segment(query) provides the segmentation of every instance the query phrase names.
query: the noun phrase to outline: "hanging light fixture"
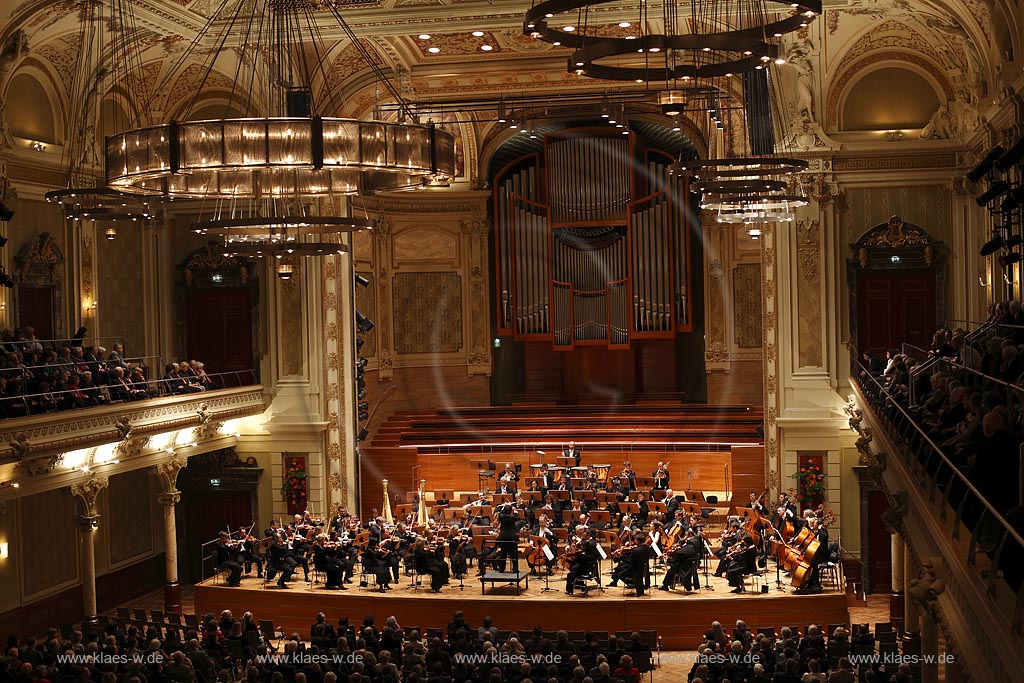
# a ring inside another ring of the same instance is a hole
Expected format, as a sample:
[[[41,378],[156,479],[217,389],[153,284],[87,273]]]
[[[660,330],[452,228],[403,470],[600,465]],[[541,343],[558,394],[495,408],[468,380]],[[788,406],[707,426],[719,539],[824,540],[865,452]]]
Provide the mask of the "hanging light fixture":
[[[205,58],[203,81],[212,73],[221,58],[232,66],[235,83],[251,83],[248,92],[232,91],[224,113],[244,111],[247,115],[197,121],[179,120],[131,129],[106,138],[107,183],[115,190],[136,195],[209,200],[212,217],[193,226],[197,233],[222,236],[225,253],[292,254],[309,255],[345,251],[337,241],[340,234],[373,227],[372,220],[336,216],[340,195],[420,188],[449,181],[455,172],[455,137],[433,125],[416,123],[409,104],[389,80],[365,42],[358,39],[334,3],[305,2],[301,0],[257,0],[240,4],[224,25],[217,24],[217,36],[201,36],[192,43],[197,47],[208,37],[216,49],[194,51]],[[313,86],[327,81],[323,65],[327,56],[318,26],[324,23],[324,11],[329,11],[331,24],[339,24],[364,63],[377,77],[378,104],[382,88],[397,104],[397,121],[361,120],[331,116],[341,108],[334,88]],[[195,109],[201,93],[198,89],[186,111]],[[165,76],[167,81],[178,76],[176,71]]]
[[[781,36],[799,30],[821,12],[821,0],[707,0],[697,3],[674,0],[650,0],[640,5],[637,22],[617,21],[626,11],[617,12],[607,7],[611,0],[545,0],[535,4],[525,13],[523,33],[537,39],[574,48],[568,62],[569,71],[580,75],[608,80],[669,83],[678,80],[719,77],[761,68],[780,59],[778,40]],[[645,26],[657,26],[654,31],[635,34]],[[625,28],[628,35],[620,36]]]
[[[111,88],[118,75],[112,65],[123,60],[124,43],[106,44],[105,38],[117,32],[103,30],[109,23],[123,31],[124,23],[118,15],[108,15],[103,2],[88,2],[83,5],[78,37],[79,51],[71,78],[72,91],[67,118],[64,123],[66,144],[62,152],[65,171],[65,187],[44,193],[45,201],[59,203],[66,221],[83,221],[111,225],[118,223],[146,221],[151,217],[149,200],[100,186],[102,149],[97,140],[97,131],[107,125],[117,125],[117,121],[108,121],[101,115],[102,109],[94,99]],[[107,227],[107,239],[112,239],[108,231],[117,229]]]

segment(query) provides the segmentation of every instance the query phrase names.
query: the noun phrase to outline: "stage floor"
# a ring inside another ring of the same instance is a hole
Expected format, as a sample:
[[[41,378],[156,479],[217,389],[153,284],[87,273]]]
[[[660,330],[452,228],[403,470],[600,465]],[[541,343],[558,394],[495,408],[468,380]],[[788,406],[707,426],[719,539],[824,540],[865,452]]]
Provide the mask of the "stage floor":
[[[461,591],[457,580],[434,595],[425,579],[425,588],[411,589],[408,576],[384,595],[353,582],[346,591],[330,590],[293,579],[288,589],[281,589],[251,576],[243,577],[241,586],[230,588],[211,579],[194,585],[195,612],[200,615],[229,609],[238,615],[249,609],[260,619],[270,619],[287,633],[296,632],[306,638],[316,613],[322,610],[333,623],[342,615],[358,625],[366,615],[374,615],[378,626],[394,615],[404,627],[444,628],[456,610],[462,610],[471,625],[479,625],[485,616],[491,616],[497,629],[527,631],[538,625],[547,631],[566,630],[626,631],[657,630],[665,649],[694,649],[714,619],[730,628],[738,618],[746,621],[750,629],[813,624],[848,624],[847,594],[837,590],[815,595],[796,595],[787,582],[779,592],[771,570],[768,593],[750,592],[734,595],[726,580],[710,576],[711,588],[688,594],[679,589],[668,593],[656,589],[639,598],[630,590],[606,586],[611,577],[604,576],[605,592],[591,590],[589,596],[564,594],[565,574],[557,574],[550,579],[551,591],[543,592],[544,580],[533,576],[517,597],[514,587],[488,587],[486,595],[481,595],[481,584],[475,573],[467,576]],[[652,584],[660,582],[664,575],[652,576]]]

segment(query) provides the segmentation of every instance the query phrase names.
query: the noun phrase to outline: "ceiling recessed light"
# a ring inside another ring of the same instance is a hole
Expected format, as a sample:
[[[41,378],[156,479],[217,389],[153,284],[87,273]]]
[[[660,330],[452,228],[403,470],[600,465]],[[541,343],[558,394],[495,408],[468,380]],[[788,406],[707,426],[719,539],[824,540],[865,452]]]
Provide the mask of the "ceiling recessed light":
[[[492,46],[488,44],[483,44],[480,49],[484,51],[489,51],[493,50],[493,46]]]
[[[436,47],[432,47],[428,48],[428,53],[436,54],[440,52],[440,48]]]
[[[483,31],[473,31],[472,34],[475,37],[481,37],[485,34],[484,33]]]
[[[658,47],[651,47],[649,50],[649,52],[660,52],[660,48]]]
[[[566,26],[562,29],[566,32],[571,32],[575,31],[575,26]]]
[[[701,49],[706,52],[710,52],[711,50],[711,48],[707,46],[706,46]]]
[[[560,46],[561,44],[561,42],[560,41],[556,41],[551,44],[554,46]]]
[[[418,35],[419,40],[428,40],[432,37],[431,36],[430,34],[423,33]]]
[[[625,37],[626,40],[635,40],[637,37],[638,36],[630,35]]]
[[[623,28],[627,28],[631,26],[631,23],[627,21],[622,21],[624,22],[619,22],[618,26]]]

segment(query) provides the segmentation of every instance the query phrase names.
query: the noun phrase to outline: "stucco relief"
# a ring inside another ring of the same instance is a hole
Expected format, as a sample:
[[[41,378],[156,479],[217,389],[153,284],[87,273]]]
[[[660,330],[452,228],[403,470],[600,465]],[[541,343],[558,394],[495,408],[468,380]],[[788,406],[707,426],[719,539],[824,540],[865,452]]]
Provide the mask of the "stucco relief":
[[[392,252],[395,265],[409,261],[443,261],[456,262],[458,255],[458,245],[456,237],[444,231],[428,229],[413,229],[403,231],[395,234],[392,245]]]
[[[799,367],[821,367],[823,363],[822,357],[823,347],[821,319],[822,315],[820,258],[820,224],[818,220],[806,219],[797,221],[797,261],[799,274],[795,282],[797,293],[799,315],[798,322],[798,355]]]

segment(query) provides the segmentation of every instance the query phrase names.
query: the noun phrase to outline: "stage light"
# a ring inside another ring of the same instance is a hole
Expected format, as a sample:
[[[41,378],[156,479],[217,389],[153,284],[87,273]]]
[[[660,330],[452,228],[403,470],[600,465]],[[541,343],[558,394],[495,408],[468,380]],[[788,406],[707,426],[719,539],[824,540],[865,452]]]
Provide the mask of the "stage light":
[[[361,285],[365,287],[369,287],[370,283],[369,279],[358,273],[354,273],[354,280],[357,285]]]
[[[1005,240],[1005,248],[1010,249],[1024,243],[1024,237],[1020,234],[1012,235]]]
[[[358,420],[363,422],[367,421],[369,417],[369,413],[365,411],[362,411],[358,413]]]
[[[1005,173],[1009,170],[1012,165],[1019,162],[1024,154],[1024,137],[1021,138],[993,162],[994,167],[1000,172]]]
[[[8,238],[4,237],[0,237],[0,248],[5,247],[8,242]]]
[[[365,342],[362,337],[357,336],[356,339],[356,347],[357,351],[362,348]]]
[[[368,402],[362,401],[363,402],[359,402],[357,406],[358,410],[363,411],[368,410],[369,406]]]
[[[1005,245],[1005,239],[1001,236],[994,237],[984,244],[980,252],[980,256],[988,256],[996,252]]]
[[[7,206],[4,202],[0,201],[0,221],[6,222],[12,219],[14,215],[14,211]]]
[[[1001,266],[1007,266],[1016,263],[1020,262],[1022,258],[1022,254],[1018,252],[1012,252],[1005,255],[999,257],[999,262]]]
[[[1005,213],[1008,213],[1014,210],[1020,206],[1020,200],[1012,193],[1008,193],[1003,199],[1000,205],[1000,210]]]
[[[365,358],[360,358],[356,363],[357,367],[361,369],[361,368],[365,368],[368,364],[368,360]]]
[[[983,177],[989,173],[996,159],[1000,157],[1005,151],[1002,146],[996,145],[981,160],[977,165],[965,175],[971,182],[978,183]]]
[[[366,393],[365,389],[360,389],[357,394],[357,399],[360,400],[364,399],[366,397]]]
[[[355,313],[358,330],[363,333],[366,333],[370,331],[374,328],[374,323],[357,309],[356,309]]]
[[[976,198],[976,203],[983,208],[1009,190],[1009,184],[1003,180],[999,180],[991,182],[988,190],[980,196]]]
[[[369,434],[368,429],[363,428],[358,432],[357,439],[360,442],[365,440]]]

